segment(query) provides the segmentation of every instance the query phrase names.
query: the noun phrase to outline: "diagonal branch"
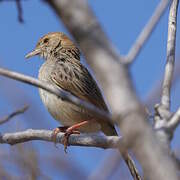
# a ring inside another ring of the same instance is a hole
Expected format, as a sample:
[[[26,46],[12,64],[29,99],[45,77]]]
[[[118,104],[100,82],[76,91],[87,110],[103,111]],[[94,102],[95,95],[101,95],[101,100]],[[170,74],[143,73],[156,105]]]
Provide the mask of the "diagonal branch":
[[[80,99],[61,89],[57,88],[54,86],[50,85],[32,77],[19,73],[12,71],[10,71],[6,69],[0,68],[0,75],[13,79],[29,84],[43,89],[55,95],[63,100],[67,101],[73,104],[84,107],[94,114],[96,116],[101,118],[105,120],[109,120],[111,123],[111,115],[108,113],[87,102]]]
[[[120,114],[121,117],[125,114],[124,118],[118,118],[117,120],[127,146],[130,147],[142,166],[145,176],[149,179],[178,179],[176,173],[176,169],[171,158],[168,156],[168,149],[163,148],[162,145],[154,135],[152,130],[146,122],[147,117],[136,95],[134,87],[127,67],[120,63],[119,62],[120,57],[115,50],[111,42],[106,36],[88,4],[87,0],[78,0],[74,1],[68,0],[57,0],[51,1],[47,1],[59,18],[65,25],[80,47],[84,56],[94,71],[98,80],[101,84],[108,101],[111,107],[113,114]],[[161,166],[157,165],[161,162]],[[151,150],[153,146],[153,151]]]
[[[134,44],[129,51],[129,52],[125,57],[125,63],[128,64],[132,63],[136,58],[140,52],[143,46],[146,42],[152,33],[160,19],[163,14],[168,6],[170,0],[161,0],[161,1],[158,5],[149,21],[140,34],[137,38]]]
[[[27,105],[26,105],[22,108],[18,109],[7,116],[5,117],[0,119],[0,125],[1,125],[9,121],[15,116],[23,113],[27,110],[29,106]]]
[[[92,135],[71,135],[68,141],[69,145],[76,146],[96,147],[103,148],[103,149],[112,148],[118,148],[123,146],[122,140],[121,139],[123,138],[116,136],[112,136]],[[29,130],[21,131],[22,132],[9,133],[1,134],[0,137],[0,143],[3,144],[8,144],[12,145],[20,143],[22,143],[34,140],[39,140],[43,141],[54,142],[52,139],[52,135],[53,131],[47,130],[39,130],[27,129]],[[64,133],[58,133],[57,136],[57,142],[63,144]]]

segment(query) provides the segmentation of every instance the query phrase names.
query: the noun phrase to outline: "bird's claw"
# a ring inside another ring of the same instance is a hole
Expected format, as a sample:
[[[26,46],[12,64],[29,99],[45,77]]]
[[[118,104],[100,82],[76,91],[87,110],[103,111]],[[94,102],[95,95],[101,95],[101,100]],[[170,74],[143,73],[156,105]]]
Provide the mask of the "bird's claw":
[[[67,153],[67,148],[69,144],[68,145],[69,138],[71,134],[80,134],[80,132],[76,130],[69,130],[67,129],[65,133],[63,138],[64,152]]]
[[[57,145],[57,135],[59,132],[63,132],[65,133],[63,138],[62,141],[62,142],[64,146],[64,152],[67,153],[68,141],[71,134],[80,134],[80,132],[76,130],[72,130],[72,129],[66,126],[62,127],[58,127],[54,129],[52,135],[52,139],[56,148],[57,148],[56,143]]]

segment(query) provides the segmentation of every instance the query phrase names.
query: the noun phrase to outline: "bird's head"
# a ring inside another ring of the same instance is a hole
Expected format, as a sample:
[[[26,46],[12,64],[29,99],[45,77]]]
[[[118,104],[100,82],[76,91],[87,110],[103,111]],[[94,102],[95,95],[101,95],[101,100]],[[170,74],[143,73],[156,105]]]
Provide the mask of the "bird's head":
[[[67,50],[75,50],[75,53],[76,51],[78,55],[79,53],[79,51],[73,43],[64,33],[58,32],[53,32],[49,33],[40,38],[34,50],[27,54],[25,57],[28,58],[38,55],[39,55],[45,59],[46,59],[50,56],[56,52],[63,51],[64,49],[64,53]]]

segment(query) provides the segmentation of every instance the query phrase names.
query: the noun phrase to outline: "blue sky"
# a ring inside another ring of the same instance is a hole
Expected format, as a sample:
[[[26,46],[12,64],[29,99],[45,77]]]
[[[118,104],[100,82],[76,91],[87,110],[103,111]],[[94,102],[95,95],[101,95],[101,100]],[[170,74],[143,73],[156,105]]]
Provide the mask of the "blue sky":
[[[68,33],[63,25],[58,19],[53,11],[46,4],[41,1],[32,0],[30,1],[22,1],[24,24],[20,24],[17,19],[17,10],[14,2],[6,1],[0,3],[0,20],[1,24],[0,33],[0,66],[1,66],[26,74],[37,77],[39,67],[40,67],[43,61],[36,57],[28,61],[24,59],[25,54],[33,49],[38,39],[43,35],[49,32],[56,31],[60,31]],[[148,1],[143,0],[135,1],[128,0],[124,1],[113,0],[109,1],[98,0],[91,0],[89,3],[106,33],[120,53],[124,55],[127,54],[131,46],[142,29],[147,22],[155,8],[159,2],[158,0]],[[0,115],[2,116],[26,103],[30,104],[30,108],[26,114],[32,115],[32,118],[26,118],[19,120],[18,116],[13,122],[10,122],[2,127],[3,132],[15,130],[15,127],[20,129],[33,128],[42,128],[51,129],[59,125],[57,122],[51,118],[41,102],[37,89],[33,87],[12,81],[5,82],[5,78],[1,78],[0,81],[4,87],[0,91],[0,96],[1,100],[0,105]],[[156,82],[162,77],[165,63],[166,55],[167,24],[168,20],[168,13],[166,11],[147,43],[131,68],[132,76],[138,95],[143,100]],[[70,159],[78,160],[79,164],[86,172],[90,173],[98,164],[109,151],[106,151],[93,148],[88,148],[70,147],[68,157]],[[62,146],[57,150],[51,145],[44,145],[45,143],[39,143],[35,143],[38,150],[43,153],[48,153],[52,151],[58,153],[60,150],[62,156]],[[180,96],[178,93],[180,90],[180,84],[177,84],[173,91],[172,102],[172,109],[175,111],[180,104]],[[180,55],[180,32],[178,27],[177,30],[177,49],[176,54],[178,58]],[[178,140],[179,135],[178,131],[173,142],[173,147],[179,148],[180,144]],[[42,151],[43,147],[47,147],[46,151]],[[41,119],[38,119],[39,115],[37,114],[41,114]],[[23,127],[21,128],[21,122],[23,123]],[[55,174],[53,178],[57,178]]]

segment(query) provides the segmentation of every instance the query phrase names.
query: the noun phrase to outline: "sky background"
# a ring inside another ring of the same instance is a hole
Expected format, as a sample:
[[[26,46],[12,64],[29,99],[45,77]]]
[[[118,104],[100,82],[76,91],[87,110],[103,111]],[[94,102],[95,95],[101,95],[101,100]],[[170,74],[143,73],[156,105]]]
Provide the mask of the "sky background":
[[[11,1],[4,1],[0,3],[0,62],[0,66],[35,77],[37,77],[39,68],[43,62],[40,58],[35,57],[28,61],[24,58],[26,54],[34,48],[38,39],[48,32],[61,31],[68,34],[66,29],[46,3],[35,0],[22,1],[24,23],[20,24],[17,19],[17,11],[16,4]],[[89,3],[107,35],[122,55],[127,54],[130,48],[153,12],[159,2],[158,0],[148,1],[144,0],[132,1],[128,0],[124,1],[113,0],[109,1],[98,0],[91,0]],[[30,109],[26,112],[26,116],[17,117],[12,121],[0,127],[2,132],[10,132],[18,130],[23,130],[28,128],[41,129],[52,129],[60,125],[48,114],[39,97],[37,88],[0,77],[1,88],[0,89],[0,116],[6,115],[26,103],[30,105]],[[166,11],[157,26],[152,35],[137,58],[130,70],[137,93],[140,98],[144,100],[148,94],[163,75],[164,68],[166,57],[166,43],[167,37],[168,11]],[[73,162],[78,162],[78,167],[81,167],[84,172],[90,174],[99,164],[103,159],[111,150],[104,150],[93,148],[70,147],[68,150],[68,155],[64,155],[62,145],[57,150],[51,143],[35,142],[35,148],[40,152],[41,156],[46,155],[51,156],[52,153],[59,153],[59,156],[63,156]],[[172,110],[175,111],[180,105],[180,83],[177,83],[172,94]],[[180,57],[180,42],[179,17],[177,28],[176,57]],[[174,149],[180,149],[180,144],[179,140],[180,133],[178,128],[172,144]],[[43,169],[46,173],[46,168],[49,175],[54,179],[58,179],[58,174],[51,173],[52,166],[50,165]],[[66,178],[63,171],[60,171],[60,177]],[[1,145],[2,148],[8,149],[9,145]],[[116,175],[111,178],[115,179]]]

